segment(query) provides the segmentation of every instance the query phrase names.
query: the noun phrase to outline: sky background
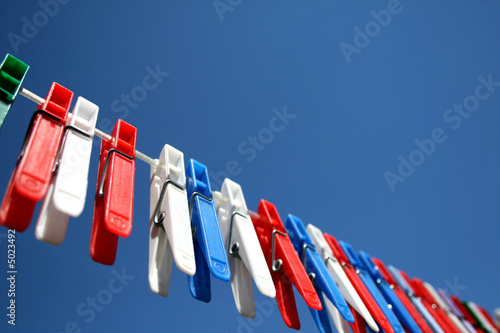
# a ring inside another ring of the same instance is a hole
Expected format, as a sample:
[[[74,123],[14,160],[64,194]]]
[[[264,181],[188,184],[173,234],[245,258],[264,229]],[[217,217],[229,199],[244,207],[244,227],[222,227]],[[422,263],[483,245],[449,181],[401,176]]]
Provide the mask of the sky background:
[[[35,1],[2,1],[0,5],[0,54],[11,53],[32,66],[23,86],[44,98],[54,80],[79,95],[100,106],[98,128],[109,133],[119,117],[138,128],[137,149],[156,159],[166,142],[184,152],[186,164],[191,157],[206,165],[212,174],[233,173],[231,178],[242,186],[249,210],[256,210],[261,197],[275,204],[283,220],[290,213],[400,269],[491,310],[500,307],[500,241],[500,86],[495,88],[466,119],[445,121],[453,105],[472,101],[481,76],[500,83],[500,3],[492,1],[401,1],[395,10],[387,0],[353,4],[332,0],[271,1],[219,0],[227,10],[219,14],[212,1],[74,1],[50,7],[52,16],[41,14],[45,7]],[[253,322],[238,316],[229,283],[212,279],[212,302],[207,304],[194,300],[189,293],[186,276],[174,267],[169,298],[163,298],[150,291],[148,283],[149,165],[136,161],[134,226],[130,237],[119,241],[116,263],[111,268],[91,261],[89,247],[100,140],[96,137],[91,161],[87,201],[83,215],[70,221],[65,242],[58,248],[36,240],[34,233],[38,208],[29,230],[16,234],[17,279],[16,284],[16,327],[6,324],[7,280],[0,279],[0,332],[133,332],[144,331],[263,332],[290,331],[283,322],[275,302],[255,291],[259,314]],[[0,192],[5,190],[13,169],[35,104],[19,95],[1,130]],[[132,108],[120,101],[121,95],[141,88],[148,67],[170,74]],[[91,316],[86,299],[104,295],[116,273],[130,276],[120,292]],[[391,190],[384,173],[397,173],[401,158],[408,160],[412,155],[419,165]],[[430,139],[437,128],[446,139],[420,162],[416,140]],[[304,301],[296,294],[303,333],[318,331]],[[7,229],[0,229],[0,276],[7,276]],[[11,43],[8,36],[23,36],[23,25],[34,20],[40,25],[20,44]],[[281,131],[269,131],[273,117],[284,110],[291,116]],[[384,26],[376,25],[371,11],[387,10],[388,6],[395,12]],[[372,36],[368,41],[355,40],[356,30],[368,27]],[[266,142],[251,152],[249,136],[260,137]],[[340,45],[357,45],[361,46],[347,58]],[[220,182],[213,178],[213,190],[220,190]],[[226,167],[235,160],[238,168]]]

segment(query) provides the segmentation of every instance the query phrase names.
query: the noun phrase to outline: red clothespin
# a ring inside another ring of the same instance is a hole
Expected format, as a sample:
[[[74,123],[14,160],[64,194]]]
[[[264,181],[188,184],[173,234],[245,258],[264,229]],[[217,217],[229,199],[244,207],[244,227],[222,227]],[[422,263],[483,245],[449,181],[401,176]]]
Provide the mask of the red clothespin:
[[[450,318],[448,316],[446,312],[439,306],[437,302],[431,294],[424,285],[423,281],[417,278],[414,278],[411,280],[411,284],[417,296],[422,298],[423,302],[430,304],[430,306],[434,311],[429,310],[441,327],[448,333],[461,333],[460,331]]]
[[[14,171],[0,209],[0,225],[22,232],[29,227],[37,202],[45,197],[51,180],[57,155],[73,96],[73,92],[54,82],[51,87],[45,101],[33,115],[17,165]]]
[[[377,265],[378,269],[384,278],[390,285],[394,292],[406,308],[410,314],[422,331],[424,333],[431,333],[433,332],[425,320],[420,314],[406,294],[402,288],[398,284],[385,265],[382,261],[376,258],[372,258],[373,262]]]
[[[322,310],[321,302],[301,262],[290,239],[287,234],[275,206],[265,200],[261,200],[258,207],[258,213],[250,213],[251,218],[261,246],[271,273],[272,278],[276,288],[276,300],[283,319],[288,327],[300,330],[300,324],[292,284],[294,285],[309,307],[318,310]]]
[[[324,236],[336,258],[342,265],[346,274],[360,297],[374,319],[382,330],[387,333],[394,333],[394,330],[378,305],[356,272],[356,269],[351,265],[349,260],[336,239],[332,236],[326,233],[325,232]],[[356,329],[351,323],[351,327],[353,331]]]
[[[115,262],[118,240],[118,236],[126,238],[130,235],[132,227],[134,189],[135,165],[135,153],[137,129],[124,121],[118,120],[112,132],[112,141],[103,140],[101,145],[96,194],[90,246],[90,253],[93,260],[106,265],[111,265]]]

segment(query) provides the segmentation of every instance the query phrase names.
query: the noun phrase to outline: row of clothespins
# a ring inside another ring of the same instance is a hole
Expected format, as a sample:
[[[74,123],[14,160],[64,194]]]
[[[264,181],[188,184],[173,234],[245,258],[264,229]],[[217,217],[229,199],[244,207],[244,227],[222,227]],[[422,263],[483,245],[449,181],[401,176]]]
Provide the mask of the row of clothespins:
[[[264,200],[259,203],[257,212],[249,211],[240,185],[226,178],[220,192],[212,191],[206,166],[192,159],[184,166],[184,153],[166,144],[157,160],[151,159],[149,264],[149,283],[152,291],[163,296],[168,296],[173,261],[180,270],[188,275],[189,288],[193,298],[206,302],[211,300],[210,276],[226,281],[230,281],[237,309],[242,316],[255,318],[255,310],[252,279],[261,293],[276,300],[284,321],[289,328],[301,329],[293,289],[294,285],[310,309],[320,332],[333,332],[332,321],[338,332],[397,332],[461,332],[466,333],[499,331],[499,327],[485,309],[471,302],[464,302],[415,278],[411,279],[403,272],[363,252],[356,253],[350,245],[335,238],[310,224],[306,227],[298,217],[289,214],[284,225],[275,206]],[[21,153],[0,208],[0,225],[22,232],[29,227],[37,203],[43,199],[35,232],[38,239],[58,246],[64,240],[70,216],[78,217],[84,209],[92,144],[99,108],[80,96],[69,114],[74,93],[54,82],[46,97],[34,113]],[[129,237],[132,227],[137,129],[119,119],[110,135],[101,144],[90,248],[92,260],[111,266],[116,258],[118,237]],[[14,101],[29,67],[9,54],[0,67],[0,126]]]

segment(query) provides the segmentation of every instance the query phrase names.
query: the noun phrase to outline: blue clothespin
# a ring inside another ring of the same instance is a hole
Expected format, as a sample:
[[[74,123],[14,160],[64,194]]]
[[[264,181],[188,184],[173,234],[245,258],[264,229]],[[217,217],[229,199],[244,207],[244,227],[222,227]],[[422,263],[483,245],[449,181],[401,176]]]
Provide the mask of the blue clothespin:
[[[371,256],[367,252],[359,251],[359,259],[364,265],[368,272],[372,278],[377,284],[382,294],[385,298],[388,303],[391,304],[393,310],[397,317],[404,326],[413,333],[422,333],[422,331],[418,325],[412,317],[406,308],[394,292],[390,285],[384,278],[378,268],[372,260]]]
[[[362,261],[360,261],[357,254],[349,244],[339,240],[339,243],[350,262],[369,291],[393,328],[395,333],[405,333],[404,329],[394,313],[389,307],[388,303],[378,289],[375,283],[367,272],[367,269]]]
[[[338,310],[344,319],[350,322],[354,322],[354,318],[345,300],[341,294],[336,284],[330,274],[325,264],[316,250],[301,220],[297,217],[289,214],[285,224],[286,231],[302,261],[307,273],[312,277],[317,293],[323,305],[323,310],[319,311],[311,308],[311,312],[318,327],[321,332],[333,332],[328,317],[328,313],[326,309],[325,302],[323,295],[328,298]]]
[[[420,298],[416,297],[414,292],[410,285],[406,281],[401,275],[398,269],[389,264],[388,269],[401,288],[406,292],[409,298],[410,298],[414,305],[431,328],[435,333],[444,333],[444,332],[437,322],[433,317],[427,310],[423,304]]]
[[[196,272],[194,276],[188,276],[188,280],[190,291],[193,297],[204,302],[210,302],[211,298],[210,271],[213,276],[226,282],[230,280],[230,270],[223,240],[217,216],[210,186],[208,172],[206,166],[192,159],[191,159],[186,167],[187,188],[187,195],[189,202],[191,225],[193,229],[194,247],[196,266]]]

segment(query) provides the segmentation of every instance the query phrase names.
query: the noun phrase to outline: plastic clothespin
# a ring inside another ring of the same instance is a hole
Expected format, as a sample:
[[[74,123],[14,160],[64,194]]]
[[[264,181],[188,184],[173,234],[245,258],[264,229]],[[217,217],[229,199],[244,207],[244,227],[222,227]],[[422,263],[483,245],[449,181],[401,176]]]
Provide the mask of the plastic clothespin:
[[[351,263],[346,254],[343,250],[338,241],[332,236],[326,233],[325,232],[324,236],[332,251],[343,267],[346,274],[355,288],[363,302],[370,312],[370,313],[381,329],[387,333],[393,333],[394,329],[389,322],[384,313],[380,308],[377,302],[361,278],[362,274],[358,275],[357,270]]]
[[[494,320],[496,325],[500,330],[500,308],[496,308],[494,311],[494,317],[495,315]]]
[[[456,326],[452,320],[448,317],[446,313],[439,305],[435,300],[433,296],[429,293],[422,280],[416,278],[412,278],[410,282],[417,296],[419,296],[423,301],[425,306],[427,304],[429,311],[435,318],[441,327],[448,333],[460,333],[460,330]],[[405,277],[405,274],[402,275]]]
[[[479,308],[474,302],[466,301],[462,302],[469,311],[479,325],[483,331],[490,333],[497,333],[498,331],[495,326],[490,323]]]
[[[30,224],[36,204],[45,197],[51,180],[55,161],[73,96],[73,92],[56,83],[53,83],[43,105],[39,106],[37,111],[33,115],[17,165],[14,171],[0,209],[0,225],[22,232],[27,229]]]
[[[465,319],[471,323],[478,333],[482,333],[484,332],[480,325],[472,315],[468,309],[457,296],[453,295],[450,296],[454,303],[460,310],[464,316]]]
[[[164,297],[168,297],[172,267],[174,258],[179,270],[191,276],[195,274],[196,268],[188,203],[187,198],[184,156],[182,152],[166,144],[161,152],[157,166],[151,166],[150,197],[150,227],[149,250],[149,284],[152,291]]]
[[[56,246],[60,245],[64,241],[70,216],[79,217],[84,208],[87,190],[89,166],[91,155],[93,138],[99,109],[96,105],[79,96],[73,110],[72,117],[68,120],[60,147],[53,178],[40,211],[36,229],[36,235],[37,239]]]
[[[428,282],[424,282],[423,284],[426,289],[433,299],[435,304],[441,308],[446,314],[448,317],[453,323],[458,330],[462,333],[469,333],[468,329],[464,326],[460,319],[453,313],[446,303],[441,297],[434,287],[430,284]]]
[[[398,284],[385,265],[382,261],[376,258],[372,257],[372,261],[376,266],[378,271],[391,287],[393,291],[407,310],[419,327],[423,333],[433,333],[433,331],[406,293]]]
[[[455,314],[461,321],[462,323],[467,329],[469,333],[477,333],[476,329],[473,326],[469,321],[465,319],[464,315],[462,312],[456,305],[453,301],[450,296],[446,291],[442,289],[438,289],[437,293],[438,292],[441,298],[446,304],[449,310]]]
[[[272,298],[276,298],[276,290],[271,275],[250,217],[248,214],[248,210],[241,186],[230,179],[226,178],[222,185],[221,192],[213,192],[214,196],[217,214],[227,251],[231,274],[231,286],[236,306],[239,313],[243,316],[249,318],[254,318],[256,314],[253,289],[252,284],[252,278],[261,293]]]
[[[9,111],[11,106],[16,98],[19,91],[20,90],[27,73],[29,69],[28,65],[8,53],[0,66],[0,127],[1,127]]]
[[[479,310],[484,316],[487,321],[492,325],[492,327],[498,331],[500,328],[494,320],[492,316],[490,314],[484,307],[477,305],[476,305]]]
[[[119,236],[125,238],[130,235],[132,227],[134,192],[135,164],[135,153],[137,129],[124,121],[118,120],[115,125],[111,137],[111,141],[102,140],[101,144],[94,211],[90,247],[90,253],[93,260],[105,265],[112,265],[115,261]]]
[[[207,167],[191,158],[186,168],[187,184],[187,196],[189,200],[190,213],[194,239],[194,249],[196,265],[196,272],[194,276],[188,276],[188,281],[191,294],[194,298],[208,303],[211,299],[210,271],[214,277],[224,281],[229,281],[231,276],[230,269],[218,220],[209,180]]]
[[[349,260],[351,264],[356,270],[356,272],[363,282],[380,308],[395,332],[398,333],[405,333],[404,329],[395,314],[393,310],[383,296],[377,287],[373,280],[367,272],[367,268],[364,264],[360,259],[350,244],[349,244],[340,240],[339,244]]]
[[[341,293],[350,306],[356,311],[351,311],[355,316],[360,315],[361,317],[361,321],[364,331],[364,321],[373,331],[378,332],[379,330],[378,326],[353,286],[340,264],[338,259],[334,255],[324,236],[322,231],[318,228],[311,224],[308,224],[306,230],[319,255],[321,256],[330,274],[338,286]],[[337,318],[341,316],[335,314],[335,310],[338,314],[338,309],[333,308],[330,314],[335,323]],[[345,329],[336,324],[337,330],[340,332]],[[346,322],[340,317],[342,323],[342,327],[345,327]],[[331,309],[326,302],[329,310]],[[349,332],[347,325],[347,330],[344,331]]]
[[[257,213],[250,213],[261,247],[263,251],[276,288],[276,299],[280,312],[285,323],[288,327],[300,330],[300,323],[292,285],[294,285],[309,307],[318,310],[322,310],[321,302],[312,283],[309,278],[303,266],[285,229],[275,206],[269,202],[262,199],[259,204]]]
[[[399,321],[404,325],[406,329],[413,333],[422,333],[422,331],[393,290],[394,286],[387,282],[379,270],[377,266],[373,261],[371,256],[367,252],[360,251],[358,257],[363,264],[372,279],[378,286],[381,293],[385,298],[387,302],[391,307]]]
[[[337,309],[345,320],[350,322],[354,322],[354,317],[328,270],[307,233],[302,221],[296,216],[289,214],[285,223],[285,227],[289,237],[293,244],[307,272],[311,278],[316,289],[317,295],[324,299],[326,297]],[[320,311],[310,308],[317,325],[321,332],[332,332],[328,319],[327,310],[323,301],[323,310]]]
[[[438,323],[434,317],[429,311],[434,311],[428,308],[416,294],[409,282],[409,279],[405,279],[406,274],[393,266],[389,265],[388,269],[393,277],[397,281],[399,285],[406,293],[427,323],[431,327],[434,332],[439,333],[444,333],[443,329]]]

